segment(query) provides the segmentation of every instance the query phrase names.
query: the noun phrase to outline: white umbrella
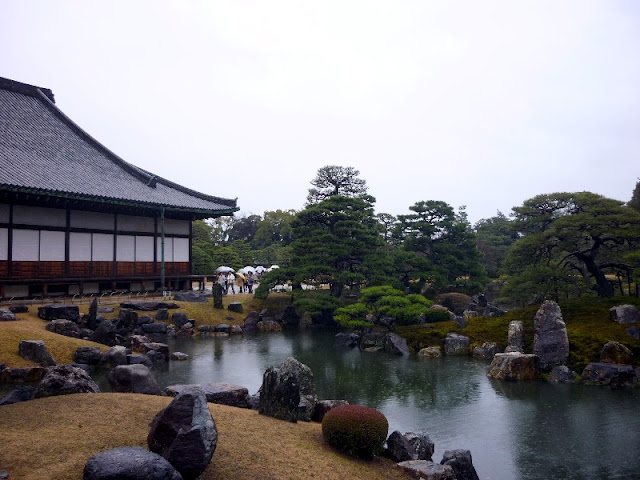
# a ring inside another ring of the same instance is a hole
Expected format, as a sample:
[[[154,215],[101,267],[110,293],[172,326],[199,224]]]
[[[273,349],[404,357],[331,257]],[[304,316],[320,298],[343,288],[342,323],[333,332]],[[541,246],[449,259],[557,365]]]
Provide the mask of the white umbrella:
[[[265,271],[266,270],[265,267],[261,266],[257,266],[259,267],[256,267],[255,271],[259,273],[261,273]]]
[[[268,269],[271,270],[278,269],[281,268],[277,265],[273,265]]]
[[[220,273],[234,272],[235,270],[232,268],[227,266],[221,265],[223,266],[219,266],[215,271],[215,272]]]
[[[250,266],[246,266],[239,270],[239,272],[246,274],[250,272],[255,273],[256,269],[254,267]]]

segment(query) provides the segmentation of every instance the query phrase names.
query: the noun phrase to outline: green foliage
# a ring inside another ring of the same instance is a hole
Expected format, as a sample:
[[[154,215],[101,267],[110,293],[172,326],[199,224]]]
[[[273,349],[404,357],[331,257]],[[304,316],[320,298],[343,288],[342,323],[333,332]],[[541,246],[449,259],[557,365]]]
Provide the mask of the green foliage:
[[[401,248],[410,253],[398,258],[397,265],[404,281],[404,287],[420,291],[430,290],[436,292],[452,287],[465,292],[476,292],[486,283],[486,276],[480,260],[480,253],[477,248],[475,234],[468,222],[463,206],[457,215],[451,206],[441,201],[430,200],[418,202],[409,208],[414,213],[398,216],[398,222],[394,233],[396,241],[401,244]]]
[[[517,230],[524,236],[511,246],[504,264],[515,280],[536,285],[529,280],[539,275],[541,268],[564,270],[564,279],[558,280],[565,283],[578,274],[582,278],[585,292],[592,290],[601,296],[613,296],[613,286],[606,276],[609,273],[630,276],[638,265],[631,262],[629,254],[638,250],[640,243],[640,213],[616,200],[609,199],[589,192],[542,194],[528,200],[520,207],[513,207]],[[530,289],[529,296],[535,296],[538,292]],[[519,296],[525,287],[520,287]]]
[[[326,325],[330,325],[334,324],[334,313],[340,305],[340,300],[331,295],[325,291],[305,291],[299,290],[294,293],[293,298],[293,305],[299,315],[310,314],[314,324]]]
[[[419,323],[424,315],[428,312],[428,308],[433,303],[422,295],[414,294],[405,295],[402,291],[387,285],[370,287],[362,289],[359,302],[336,310],[335,320],[342,327],[349,328],[371,326],[370,322],[365,319],[368,314],[372,314],[378,317],[383,316],[393,317],[398,325],[405,325]]]
[[[430,309],[425,312],[423,317],[425,323],[432,323],[447,322],[451,320],[451,316],[447,310],[434,308],[435,309]]]
[[[375,258],[372,254],[382,242],[378,234],[378,226],[373,214],[372,205],[366,201],[358,198],[350,198],[338,195],[309,206],[297,214],[292,226],[293,230],[292,255],[292,271],[296,277],[307,283],[312,284],[324,281],[329,283],[331,294],[339,298],[345,285],[356,287],[364,283],[370,274],[376,271]]]
[[[640,180],[637,182],[633,192],[631,200],[626,205],[637,211],[640,212]]]
[[[498,278],[500,270],[509,248],[518,238],[518,233],[514,227],[514,222],[508,219],[502,212],[498,211],[496,216],[478,221],[475,225],[475,229],[478,248],[482,255],[482,263],[490,278]]]
[[[332,196],[342,196],[352,198],[364,198],[368,197],[367,192],[366,181],[357,177],[360,172],[352,167],[345,167],[330,165],[321,168],[317,171],[317,175],[311,182],[314,188],[309,189],[309,193],[307,199],[308,205],[320,202],[327,199]]]
[[[344,452],[357,457],[370,459],[383,451],[383,445],[386,439],[388,431],[388,422],[384,414],[375,409],[358,405],[343,405],[330,410],[324,417],[322,423],[322,429],[323,435],[328,444]]]

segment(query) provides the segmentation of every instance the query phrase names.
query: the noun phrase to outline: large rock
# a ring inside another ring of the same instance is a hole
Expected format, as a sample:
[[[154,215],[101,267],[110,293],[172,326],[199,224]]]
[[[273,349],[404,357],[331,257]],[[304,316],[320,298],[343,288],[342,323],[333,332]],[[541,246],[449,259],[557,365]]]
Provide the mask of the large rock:
[[[300,316],[296,312],[294,305],[287,305],[285,308],[281,319],[283,327],[287,328],[288,327],[298,327],[300,323]]]
[[[111,368],[115,367],[119,365],[127,365],[127,349],[123,346],[112,346],[108,351],[103,354],[102,358],[102,362]]]
[[[282,331],[282,327],[279,323],[274,320],[268,319],[263,319],[257,323],[257,327],[258,331],[265,333],[269,333],[278,332]]]
[[[537,312],[534,319],[534,354],[538,356],[540,361],[540,368],[544,370],[550,370],[553,366],[558,365],[565,364],[569,355],[569,345],[566,326],[563,320],[560,308],[557,303],[549,300],[544,302]]]
[[[168,325],[163,322],[152,322],[154,323],[143,324],[140,326],[141,330],[144,334],[167,334],[168,330]],[[179,315],[184,315],[183,313]],[[177,313],[173,316],[177,315]]]
[[[252,311],[245,317],[242,325],[243,331],[251,332],[252,331],[257,331],[258,327],[258,322],[260,322],[260,317],[257,311]]]
[[[623,305],[615,306],[610,309],[610,315],[612,320],[619,323],[633,323],[640,322],[640,312],[632,305],[627,304]]]
[[[604,345],[600,353],[600,362],[606,363],[623,364],[633,364],[633,354],[624,344],[614,341],[610,341]]]
[[[360,337],[357,333],[339,333],[335,335],[335,346],[339,348],[347,349],[356,347],[359,343]]]
[[[83,480],[183,480],[183,478],[167,460],[158,454],[149,451],[141,447],[120,447],[101,452],[91,457],[84,466]]]
[[[384,333],[371,332],[367,332],[362,335],[360,342],[360,348],[363,350],[372,349],[383,350],[385,345],[386,337]]]
[[[547,381],[551,383],[575,383],[578,376],[565,365],[554,366],[547,377]]]
[[[401,462],[411,460],[415,460],[413,449],[408,440],[398,431],[394,431],[387,437],[385,454],[395,462]]]
[[[36,387],[32,386],[20,386],[12,391],[0,400],[0,406],[12,404],[30,400],[34,398]]]
[[[398,335],[393,333],[386,334],[385,343],[385,351],[393,355],[402,356],[409,356],[410,354],[409,349],[407,345],[406,339]]]
[[[55,366],[57,363],[46,347],[44,341],[38,340],[24,340],[19,342],[19,354],[25,359],[44,366]]]
[[[25,383],[39,381],[43,378],[47,370],[43,367],[40,366],[36,367],[22,367],[4,368],[0,370],[0,383]]]
[[[154,395],[162,395],[162,390],[152,374],[150,369],[144,365],[140,364],[133,364],[131,365],[121,365],[114,368],[108,373],[108,381],[113,392],[124,393],[136,393]]]
[[[132,328],[138,324],[138,314],[134,309],[121,308],[119,312],[117,322],[118,328],[128,329]]]
[[[169,386],[165,388],[165,393],[170,396],[176,396],[181,393],[187,392],[200,391],[205,395],[207,402],[243,408],[250,408],[250,397],[248,393],[248,388],[221,382],[219,383],[212,383],[200,385],[198,384],[176,385]]]
[[[74,322],[70,320],[61,319],[57,319],[49,322],[45,325],[46,330],[54,333],[74,338],[80,338],[80,327]]]
[[[471,451],[467,450],[457,449],[455,450],[449,450],[445,451],[441,464],[450,466],[454,471],[456,480],[480,480],[472,463]]]
[[[489,360],[493,359],[494,355],[499,351],[497,343],[493,342],[486,342],[480,347],[474,348],[473,353],[473,357]]]
[[[64,319],[71,320],[77,323],[80,318],[79,309],[77,305],[48,305],[44,306],[38,307],[38,317],[45,320]]]
[[[120,307],[130,309],[144,311],[151,311],[163,309],[178,309],[179,307],[176,303],[170,302],[171,303],[163,302],[147,301],[149,302],[124,302],[120,304]]]
[[[62,365],[55,367],[51,367],[38,385],[35,392],[34,397],[38,398],[79,393],[99,393],[100,390],[98,386],[84,370],[70,365]]]
[[[312,417],[312,421],[318,422],[322,422],[323,419],[326,413],[335,408],[339,406],[347,405],[350,403],[345,400],[320,400],[316,402],[316,403]]]
[[[243,313],[243,307],[242,303],[238,302],[233,302],[228,305],[227,309],[230,311],[238,313]]]
[[[91,337],[91,341],[102,344],[110,346],[116,345],[117,341],[117,329],[115,323],[111,320],[103,320],[98,326]]]
[[[201,392],[185,392],[180,394],[164,409],[159,412],[152,421],[150,431],[147,438],[149,449],[163,456],[180,472],[185,479],[195,479],[206,469],[217,446],[217,429],[213,418],[208,408],[205,395]]]
[[[640,340],[640,329],[636,326],[635,325],[625,329],[626,333],[636,340]]]
[[[615,387],[632,387],[637,379],[636,373],[631,365],[626,365],[606,363],[589,363],[582,372],[582,377],[581,381],[584,383],[594,383],[600,385]]]
[[[14,305],[9,307],[9,311],[15,314],[18,313],[26,313],[29,311],[29,307],[26,305]]]
[[[400,462],[412,460],[426,460],[431,461],[434,450],[434,444],[426,434],[412,432],[408,432],[403,435],[399,431],[395,431],[387,438],[387,445],[386,454],[396,462]]]
[[[444,351],[445,355],[450,356],[464,356],[469,354],[469,349],[470,341],[469,337],[465,336],[455,333],[447,333],[444,344]]]
[[[541,378],[539,359],[536,355],[530,354],[524,354],[516,352],[510,353],[497,353],[494,357],[487,374],[489,378],[504,380],[535,380]]]
[[[127,365],[141,364],[146,366],[150,369],[153,365],[153,361],[146,355],[137,353],[139,354],[127,354]]]
[[[93,298],[93,299],[89,307],[87,319],[86,324],[90,329],[94,330],[98,324],[97,320],[98,308],[98,303],[97,298]]]
[[[431,461],[425,460],[409,460],[397,464],[397,466],[406,472],[414,478],[426,480],[457,480],[453,469],[448,465],[437,464]]]
[[[140,346],[141,352],[145,354],[155,363],[164,361],[168,362],[170,359],[170,353],[168,345],[163,343],[155,342],[151,342],[149,343],[145,343]]]
[[[0,309],[0,321],[16,321],[17,319],[14,313],[9,310],[4,309]]]
[[[102,362],[102,353],[99,347],[89,346],[82,346],[77,348],[74,354],[74,362],[81,364],[96,365]]]
[[[174,300],[177,301],[190,302],[199,303],[203,303],[207,302],[207,297],[205,294],[191,291],[187,292],[179,292],[174,294]]]
[[[437,346],[429,346],[431,347],[426,347],[421,349],[418,353],[419,358],[420,357],[435,358],[443,356],[442,355],[441,347]]]
[[[178,328],[182,327],[185,324],[190,322],[190,321],[186,313],[180,312],[176,312],[174,313],[173,313],[171,318],[174,325]]]
[[[524,328],[523,321],[515,320],[510,322],[508,329],[508,337],[507,342],[508,344],[504,352],[507,353],[513,352],[517,352],[524,353],[525,346],[524,333]]]
[[[260,391],[259,413],[269,416],[295,422],[299,420],[310,421],[317,399],[312,371],[305,365],[290,356],[277,368],[271,367],[266,370],[263,376],[263,381]]]

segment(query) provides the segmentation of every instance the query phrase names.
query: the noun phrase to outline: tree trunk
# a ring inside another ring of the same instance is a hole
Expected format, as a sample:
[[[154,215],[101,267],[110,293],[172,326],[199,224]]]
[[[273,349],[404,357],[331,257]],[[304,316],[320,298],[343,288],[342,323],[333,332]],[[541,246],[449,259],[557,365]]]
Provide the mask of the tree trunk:
[[[339,298],[341,295],[343,290],[344,284],[341,282],[332,282],[334,283],[330,283],[330,295],[334,297]]]

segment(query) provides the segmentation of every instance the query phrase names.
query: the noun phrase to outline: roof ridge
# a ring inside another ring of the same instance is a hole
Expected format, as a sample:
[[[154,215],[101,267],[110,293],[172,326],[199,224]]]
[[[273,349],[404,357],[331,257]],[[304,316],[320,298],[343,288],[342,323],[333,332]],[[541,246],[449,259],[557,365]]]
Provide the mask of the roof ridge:
[[[31,96],[36,97],[40,94],[44,94],[48,100],[55,104],[55,101],[53,93],[51,89],[36,86],[20,82],[6,78],[0,76],[0,89],[4,89]]]

